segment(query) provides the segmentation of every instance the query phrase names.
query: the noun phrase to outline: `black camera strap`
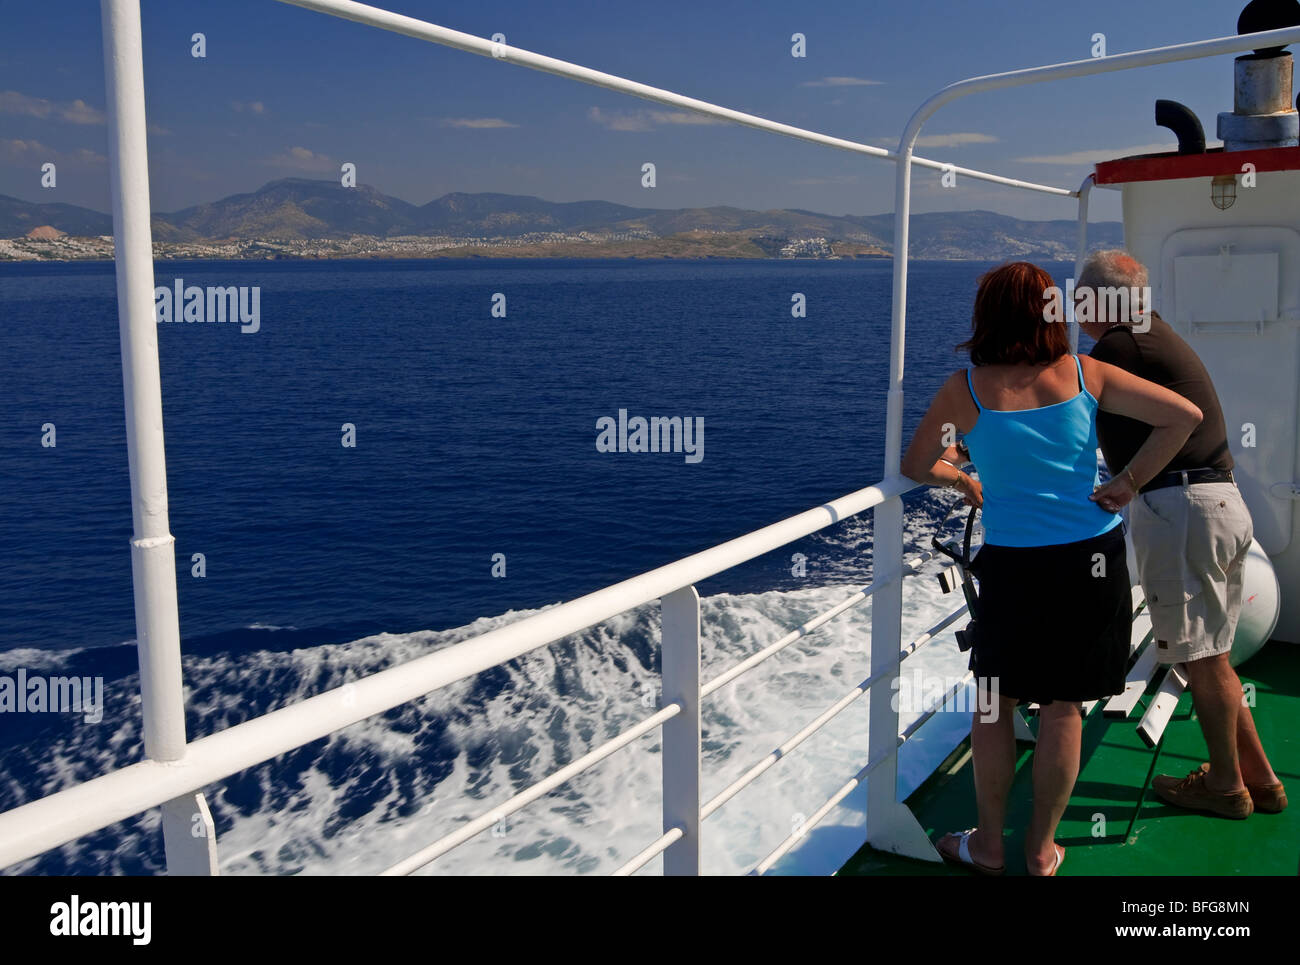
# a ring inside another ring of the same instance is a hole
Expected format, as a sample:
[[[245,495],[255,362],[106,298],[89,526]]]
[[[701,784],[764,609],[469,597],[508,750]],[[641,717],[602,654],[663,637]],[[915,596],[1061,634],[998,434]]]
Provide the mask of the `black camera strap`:
[[[958,631],[956,635],[961,650],[965,651],[970,648],[972,638],[970,634],[974,624],[978,594],[971,572],[971,542],[975,519],[978,509],[971,505],[967,516],[961,554],[942,543],[938,535],[932,536],[931,542],[934,549],[952,559],[961,571],[963,592],[971,618],[971,622],[964,631]],[[946,593],[948,587],[943,587]],[[949,517],[953,514],[950,509]],[[954,504],[954,511],[958,504]]]

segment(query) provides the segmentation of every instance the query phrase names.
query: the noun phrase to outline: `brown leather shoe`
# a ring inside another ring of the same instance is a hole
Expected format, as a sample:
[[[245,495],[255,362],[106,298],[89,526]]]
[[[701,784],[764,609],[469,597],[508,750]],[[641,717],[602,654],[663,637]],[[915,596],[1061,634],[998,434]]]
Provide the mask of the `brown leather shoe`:
[[[1248,789],[1232,792],[1215,792],[1205,786],[1205,777],[1209,769],[1209,763],[1204,763],[1182,780],[1171,776],[1159,775],[1152,780],[1152,788],[1161,799],[1178,807],[1207,812],[1234,819],[1246,819],[1254,812],[1254,804]]]
[[[1279,782],[1274,784],[1245,784],[1253,802],[1255,810],[1268,813],[1278,813],[1286,809],[1288,803],[1283,784]]]

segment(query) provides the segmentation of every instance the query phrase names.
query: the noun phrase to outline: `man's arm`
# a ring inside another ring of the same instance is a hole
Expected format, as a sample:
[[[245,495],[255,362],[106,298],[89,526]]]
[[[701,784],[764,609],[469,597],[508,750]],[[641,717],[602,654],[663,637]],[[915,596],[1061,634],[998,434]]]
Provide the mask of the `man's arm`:
[[[1128,465],[1122,469],[1112,466],[1114,477],[1089,496],[1104,509],[1115,512],[1129,502],[1181,448],[1191,433],[1201,422],[1203,412],[1189,400],[1179,394],[1124,370],[1090,358],[1089,369],[1102,376],[1102,391],[1097,397],[1101,409],[1147,423],[1153,428]]]

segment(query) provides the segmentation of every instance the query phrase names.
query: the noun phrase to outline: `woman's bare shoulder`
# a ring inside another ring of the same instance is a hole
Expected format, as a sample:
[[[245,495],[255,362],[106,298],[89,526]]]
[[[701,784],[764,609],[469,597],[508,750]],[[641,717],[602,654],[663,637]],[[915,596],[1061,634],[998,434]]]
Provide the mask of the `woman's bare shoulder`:
[[[1081,354],[1079,356],[1085,387],[1095,397],[1099,398],[1104,388],[1106,379],[1106,370],[1113,368],[1109,364]]]
[[[952,391],[959,388],[964,391],[967,384],[967,370],[963,369],[959,369],[951,373],[945,382],[942,388],[943,391]]]
[[[940,389],[938,395],[951,403],[961,404],[965,400],[970,400],[970,395],[967,369],[959,369],[949,375]]]

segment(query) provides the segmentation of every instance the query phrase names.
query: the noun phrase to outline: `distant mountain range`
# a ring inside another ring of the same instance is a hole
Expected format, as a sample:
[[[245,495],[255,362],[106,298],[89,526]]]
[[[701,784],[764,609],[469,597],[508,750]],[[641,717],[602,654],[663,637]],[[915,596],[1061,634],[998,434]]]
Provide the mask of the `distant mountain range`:
[[[733,235],[773,254],[783,243],[818,238],[849,244],[860,253],[887,255],[892,247],[893,214],[836,216],[796,209],[756,211],[730,207],[671,209],[641,208],[601,201],[554,203],[534,197],[491,193],[450,193],[419,207],[368,187],[342,188],[338,182],[292,178],[273,181],[257,190],[171,213],[153,215],[154,240],[167,243],[340,240],[362,235],[383,239],[412,236],[464,239],[514,244],[552,240],[601,242],[613,239],[665,239],[714,233]],[[913,215],[911,225],[912,256],[931,259],[1072,258],[1077,228],[1075,220],[1027,221],[987,211],[957,211]],[[0,238],[21,238],[41,225],[75,236],[109,235],[112,231],[111,216],[73,205],[31,203],[0,195]],[[1089,233],[1093,245],[1122,245],[1122,225],[1116,221],[1090,224]]]
[[[70,235],[91,236],[113,233],[111,216],[71,204],[51,203],[35,204],[0,195],[0,237],[7,238],[22,237],[35,228],[46,225],[52,226]]]

